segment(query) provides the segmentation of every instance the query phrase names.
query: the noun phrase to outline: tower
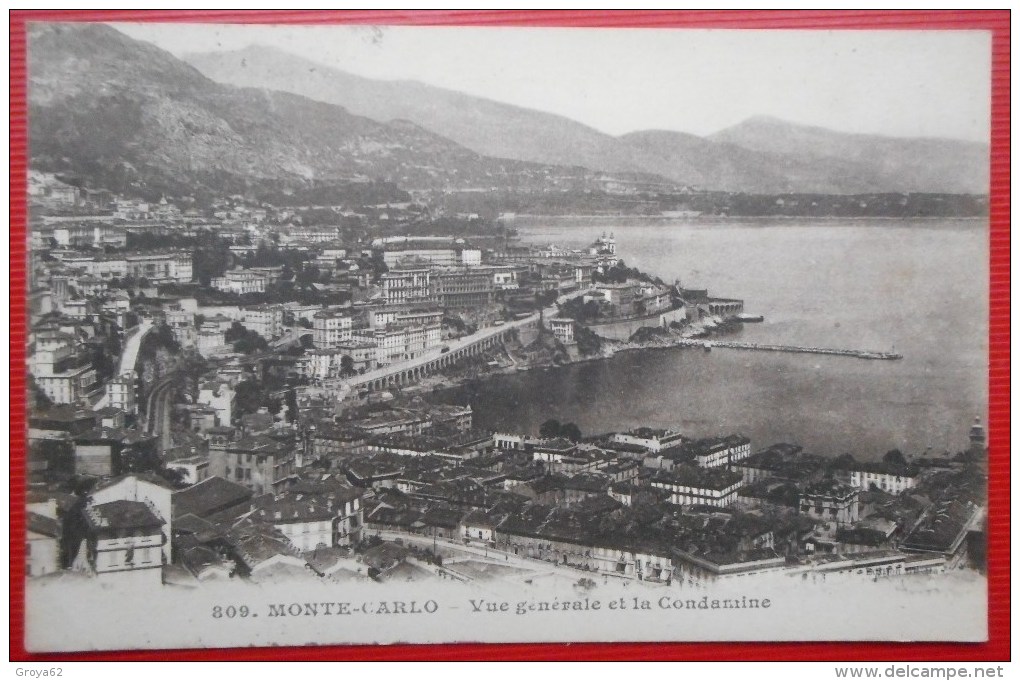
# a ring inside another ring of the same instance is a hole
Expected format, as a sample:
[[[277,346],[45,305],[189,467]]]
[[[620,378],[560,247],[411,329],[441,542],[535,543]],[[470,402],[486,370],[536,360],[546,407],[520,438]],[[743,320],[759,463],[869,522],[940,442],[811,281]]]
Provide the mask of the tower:
[[[973,451],[980,451],[985,449],[986,445],[986,438],[985,431],[982,425],[980,417],[975,417],[974,422],[970,429],[969,435],[970,445],[970,449]]]

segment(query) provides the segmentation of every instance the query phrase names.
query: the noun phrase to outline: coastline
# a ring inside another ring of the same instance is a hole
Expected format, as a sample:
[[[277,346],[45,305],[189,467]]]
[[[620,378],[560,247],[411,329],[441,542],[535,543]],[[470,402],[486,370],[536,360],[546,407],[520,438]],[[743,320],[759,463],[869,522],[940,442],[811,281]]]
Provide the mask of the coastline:
[[[583,221],[619,222],[621,226],[627,226],[627,222],[642,223],[652,222],[668,224],[706,224],[731,222],[750,223],[767,221],[772,222],[823,222],[832,223],[843,222],[858,223],[881,222],[885,226],[902,223],[931,223],[944,222],[948,220],[966,222],[988,222],[990,216],[906,216],[902,217],[884,216],[825,216],[781,215],[746,216],[694,215],[689,216],[635,215],[596,215],[574,214],[551,215],[518,213],[514,218],[518,227],[528,228],[545,226],[541,223],[553,223],[557,221],[568,223]]]
[[[543,371],[568,366],[590,364],[610,360],[618,354],[645,351],[657,351],[688,348],[692,340],[703,338],[707,339],[722,334],[718,332],[713,333],[704,329],[699,329],[694,333],[681,333],[671,332],[666,336],[659,336],[643,341],[617,341],[602,339],[603,349],[596,355],[573,355],[569,352],[565,361],[544,361],[524,365],[516,364],[510,367],[488,368],[473,375],[453,376],[440,375],[427,378],[402,392],[419,395],[431,395],[439,392],[456,388],[476,381],[480,382],[489,380],[496,377],[536,371]],[[731,328],[727,327],[725,331],[730,332]]]

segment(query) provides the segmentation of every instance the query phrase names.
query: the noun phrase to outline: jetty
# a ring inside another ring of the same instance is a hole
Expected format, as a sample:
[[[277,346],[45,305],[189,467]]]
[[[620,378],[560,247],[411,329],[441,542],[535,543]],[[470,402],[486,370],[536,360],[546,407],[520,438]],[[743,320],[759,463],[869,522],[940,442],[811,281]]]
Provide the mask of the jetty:
[[[877,351],[785,345],[747,343],[732,341],[685,339],[679,343],[683,346],[701,347],[708,351],[714,348],[724,348],[744,350],[830,355],[879,360],[895,360],[902,359],[902,355],[894,352],[881,352]]]

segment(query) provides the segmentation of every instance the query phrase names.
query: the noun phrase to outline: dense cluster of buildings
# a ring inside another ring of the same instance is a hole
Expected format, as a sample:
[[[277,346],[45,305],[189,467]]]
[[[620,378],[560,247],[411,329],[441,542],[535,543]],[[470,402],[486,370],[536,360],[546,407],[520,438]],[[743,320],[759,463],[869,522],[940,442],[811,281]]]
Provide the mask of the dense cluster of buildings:
[[[123,413],[55,407],[31,418],[33,442],[63,443],[63,457],[52,453],[37,464],[30,508],[33,576],[73,569],[104,579],[188,582],[238,578],[259,581],[295,578],[336,579],[351,572],[355,555],[375,533],[424,538],[448,546],[467,544],[521,558],[548,561],[587,572],[647,581],[704,585],[719,579],[757,575],[846,574],[870,577],[941,572],[964,565],[982,514],[980,485],[965,461],[921,460],[902,464],[820,459],[792,445],[775,445],[752,453],[750,440],[739,435],[692,439],[676,429],[639,428],[575,441],[477,430],[470,407],[420,402],[363,407],[339,416],[309,412],[296,424],[236,418],[233,388],[227,380],[203,384],[200,400],[216,417],[195,427],[197,446],[165,464],[180,476],[175,482],[154,473],[132,473],[130,464],[152,455],[156,437],[123,426]],[[76,504],[47,484],[60,465],[97,483]],[[972,451],[979,454],[984,444],[977,430]]]
[[[433,404],[371,388],[340,399],[299,399],[301,391],[446,353],[456,342],[529,316],[542,317],[545,330],[563,347],[575,346],[584,326],[627,338],[640,325],[727,317],[743,309],[739,302],[619,273],[615,238],[604,235],[581,250],[438,236],[352,237],[338,225],[303,224],[297,212],[231,199],[202,212],[70,187],[51,177],[34,176],[28,368],[33,392],[29,426],[28,574],[42,578],[72,570],[110,582],[199,583],[213,580],[350,579],[386,576],[409,559],[407,551],[369,540],[382,532],[488,549],[595,573],[665,583],[703,584],[719,578],[767,573],[851,573],[871,576],[941,571],[963,564],[983,509],[982,478],[972,473],[984,440],[979,426],[972,434],[974,458],[923,462],[824,460],[787,444],[758,450],[741,435],[693,439],[676,428],[642,428],[585,438],[545,437],[478,430],[470,406]],[[198,247],[135,248],[136,243],[185,242],[212,231],[228,256],[212,273]],[[372,214],[391,224],[415,214],[415,206],[386,205]],[[575,294],[577,305],[550,317],[545,311],[563,294]],[[141,347],[155,336],[162,353],[140,361]],[[337,221],[365,215],[334,206]]]

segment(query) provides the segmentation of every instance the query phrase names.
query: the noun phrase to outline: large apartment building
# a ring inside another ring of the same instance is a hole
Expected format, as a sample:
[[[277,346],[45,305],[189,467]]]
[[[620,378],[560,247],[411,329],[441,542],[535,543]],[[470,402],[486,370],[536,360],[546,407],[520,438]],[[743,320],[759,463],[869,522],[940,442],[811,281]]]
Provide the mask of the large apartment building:
[[[355,330],[352,337],[357,342],[374,345],[376,349],[376,361],[378,365],[385,365],[414,358],[431,349],[439,346],[442,342],[441,327],[439,323],[421,324],[391,325],[385,328]]]
[[[431,280],[432,270],[427,268],[393,269],[381,275],[381,282],[385,300],[388,305],[429,302],[433,301]]]
[[[483,269],[468,269],[446,270],[433,273],[433,287],[434,297],[442,308],[449,309],[466,309],[486,306],[492,303],[495,290],[493,273]]]
[[[351,340],[353,322],[350,315],[333,310],[323,310],[313,315],[313,346],[317,349],[329,349]]]

